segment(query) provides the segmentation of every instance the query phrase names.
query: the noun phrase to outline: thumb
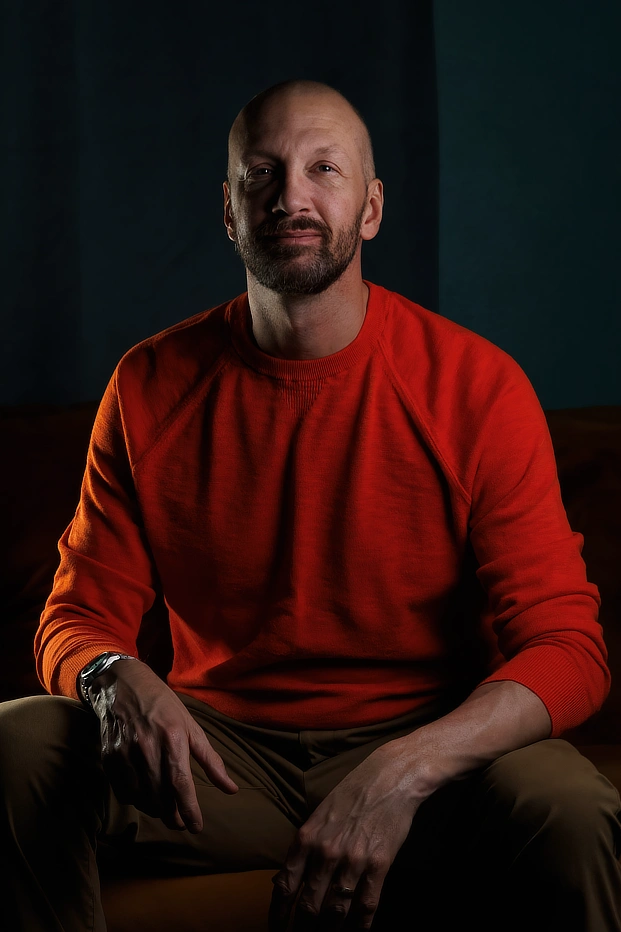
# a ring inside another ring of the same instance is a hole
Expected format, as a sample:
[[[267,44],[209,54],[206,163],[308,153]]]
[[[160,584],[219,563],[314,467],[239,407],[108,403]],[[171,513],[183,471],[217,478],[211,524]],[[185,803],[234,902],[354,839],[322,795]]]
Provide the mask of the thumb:
[[[228,793],[236,793],[240,787],[229,777],[221,756],[217,753],[200,727],[196,724],[189,734],[189,748],[192,755],[199,763],[207,775],[217,787]]]

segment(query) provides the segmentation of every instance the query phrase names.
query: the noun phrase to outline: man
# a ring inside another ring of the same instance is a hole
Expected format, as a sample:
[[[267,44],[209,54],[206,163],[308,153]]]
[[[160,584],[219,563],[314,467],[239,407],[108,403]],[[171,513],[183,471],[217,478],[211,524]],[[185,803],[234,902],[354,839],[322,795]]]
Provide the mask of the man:
[[[129,351],[116,368],[96,418],[77,515],[60,541],[61,563],[35,641],[39,677],[52,695],[6,703],[1,712],[5,796],[5,901],[15,903],[16,929],[105,929],[97,887],[96,844],[189,872],[275,867],[270,928],[319,929],[451,929],[472,925],[488,929],[621,930],[620,803],[617,790],[559,735],[597,711],[608,691],[606,653],[597,619],[598,591],[586,578],[580,538],[566,523],[546,421],[528,380],[513,360],[486,340],[361,277],[361,245],[379,232],[384,201],[367,130],[357,111],[335,90],[318,82],[290,81],[259,94],[240,113],[231,128],[223,207],[226,229],[247,269],[248,293],[166,330]],[[160,589],[165,598],[175,655],[167,686],[136,654],[136,632]]]

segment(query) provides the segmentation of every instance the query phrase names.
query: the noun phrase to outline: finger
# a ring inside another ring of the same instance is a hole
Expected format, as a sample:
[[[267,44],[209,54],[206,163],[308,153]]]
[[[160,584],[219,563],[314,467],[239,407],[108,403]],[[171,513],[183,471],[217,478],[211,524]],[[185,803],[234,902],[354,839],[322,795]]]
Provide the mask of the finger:
[[[139,794],[139,779],[134,769],[129,763],[126,757],[119,751],[102,754],[102,766],[115,796],[119,803],[126,805],[132,805]]]
[[[193,722],[194,726],[189,735],[189,745],[191,754],[199,763],[208,777],[219,788],[228,793],[232,794],[238,791],[239,787],[228,774],[221,756],[217,753],[200,727]]]
[[[283,867],[272,879],[274,885],[268,914],[268,924],[270,932],[284,932],[287,927],[291,913],[300,890],[306,864],[307,850],[297,838],[290,848]]]
[[[299,887],[295,887],[288,882],[280,873],[271,879],[274,885],[268,913],[268,926],[269,932],[284,932],[288,927],[289,922],[299,891]]]
[[[122,804],[131,805],[137,794],[139,783],[137,774],[128,758],[125,727],[122,723],[106,715],[101,721],[100,726],[101,746],[101,759],[104,772],[118,801]]]
[[[154,734],[148,731],[142,732],[131,726],[124,726],[124,740],[121,750],[127,769],[132,771],[135,776],[132,788],[132,804],[142,812],[154,818],[161,817],[163,810],[161,762],[161,752],[159,743]]]
[[[162,817],[163,809],[161,794],[161,768],[154,765],[153,760],[154,755],[153,744],[148,735],[142,736],[140,742],[135,734],[133,738],[128,738],[127,727],[116,722],[115,733],[119,740],[107,741],[102,750],[102,763],[105,774],[118,801],[124,805],[131,805],[153,818]],[[172,828],[177,828],[178,817],[168,825]],[[174,806],[176,812],[176,802]]]
[[[169,740],[169,746],[164,753],[164,764],[167,774],[166,778],[171,788],[179,814],[184,825],[195,835],[203,829],[203,821],[190,764],[189,747],[183,736],[172,736]]]
[[[349,914],[349,927],[358,930],[367,930],[372,928],[372,923],[378,907],[386,871],[376,872],[369,871],[360,878],[350,905]]]
[[[294,932],[302,932],[308,928],[314,928],[320,917],[324,918],[323,908],[326,895],[330,888],[338,865],[338,859],[315,850],[307,860],[306,868],[298,901],[295,907],[295,913]],[[328,914],[328,919],[346,917],[347,910],[340,906],[340,901],[337,909]]]
[[[338,881],[334,876],[327,888],[321,908],[321,917],[327,921],[329,930],[337,930],[341,929],[351,912],[354,899],[360,880],[360,876],[351,874],[340,874]]]
[[[172,830],[185,830],[186,827],[178,812],[174,789],[170,782],[166,760],[168,751],[161,747],[153,735],[147,735],[140,748],[136,747],[134,767],[139,779],[139,790],[134,805],[143,812],[155,818],[160,818],[166,827]]]
[[[162,750],[161,759],[161,765],[162,779],[161,783],[162,791],[162,811],[161,818],[166,827],[172,830],[186,830],[186,826],[178,810],[174,788],[170,781],[170,776],[166,761],[166,755]]]
[[[111,722],[107,719],[103,722],[102,735],[105,731],[105,748],[108,769],[115,793],[120,802],[132,805],[153,818],[161,818],[166,826],[174,830],[185,829],[185,825],[178,813],[176,800],[168,778],[161,741],[153,732],[137,729],[133,724],[114,718]]]
[[[151,807],[159,808],[159,801],[162,781],[161,764],[161,748],[159,742],[152,733],[146,732],[142,734],[135,733],[127,748],[127,758],[138,779],[138,790],[141,797],[144,801],[151,800]]]

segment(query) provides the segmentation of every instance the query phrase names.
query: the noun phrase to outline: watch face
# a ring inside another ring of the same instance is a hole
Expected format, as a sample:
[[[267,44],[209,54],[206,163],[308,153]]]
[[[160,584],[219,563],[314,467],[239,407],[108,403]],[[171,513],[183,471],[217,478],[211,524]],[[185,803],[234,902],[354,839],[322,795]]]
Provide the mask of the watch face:
[[[89,675],[107,658],[108,654],[106,653],[97,657],[86,666],[82,672],[82,676],[86,677]]]

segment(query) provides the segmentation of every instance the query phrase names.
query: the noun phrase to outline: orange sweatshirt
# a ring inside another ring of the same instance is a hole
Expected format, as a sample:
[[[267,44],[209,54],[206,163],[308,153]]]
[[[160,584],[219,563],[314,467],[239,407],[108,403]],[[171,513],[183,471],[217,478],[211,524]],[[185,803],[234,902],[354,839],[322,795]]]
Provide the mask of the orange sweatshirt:
[[[560,495],[554,455],[544,414],[528,378],[509,355],[482,337],[367,280],[370,293],[365,320],[356,339],[338,353],[312,360],[281,359],[264,354],[254,342],[247,294],[184,321],[136,345],[121,359],[108,385],[95,421],[77,513],[59,542],[60,565],[36,635],[35,650],[39,677],[49,692],[76,697],[75,678],[85,663],[106,649],[136,654],[136,633],[160,586],[165,596],[175,651],[168,684],[239,720],[296,730],[352,727],[391,718],[454,691],[465,694],[482,681],[513,680],[531,688],[547,706],[556,736],[600,708],[610,684],[598,615],[599,592],[587,579],[581,554],[583,537],[570,529]],[[486,659],[479,646],[493,641],[496,652]]]

